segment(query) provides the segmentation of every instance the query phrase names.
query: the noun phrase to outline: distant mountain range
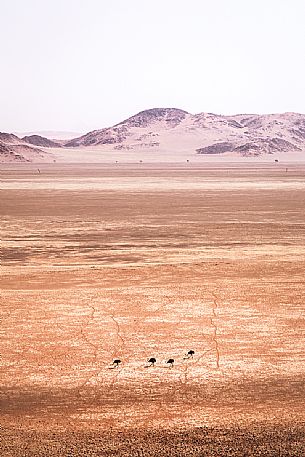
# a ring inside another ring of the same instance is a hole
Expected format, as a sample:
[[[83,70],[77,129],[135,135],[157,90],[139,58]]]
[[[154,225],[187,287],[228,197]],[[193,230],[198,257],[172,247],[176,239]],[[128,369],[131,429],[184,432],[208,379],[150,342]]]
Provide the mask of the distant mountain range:
[[[0,153],[1,161],[30,160],[51,160],[50,148],[98,148],[105,151],[141,150],[146,151],[184,151],[195,154],[214,155],[229,154],[246,157],[283,152],[300,152],[305,151],[305,115],[294,113],[272,114],[268,115],[242,114],[227,116],[208,113],[191,114],[181,109],[169,108],[155,108],[143,111],[111,127],[93,131],[79,137],[68,140],[52,140],[39,135],[31,135],[20,138],[15,135],[6,133],[0,133]]]

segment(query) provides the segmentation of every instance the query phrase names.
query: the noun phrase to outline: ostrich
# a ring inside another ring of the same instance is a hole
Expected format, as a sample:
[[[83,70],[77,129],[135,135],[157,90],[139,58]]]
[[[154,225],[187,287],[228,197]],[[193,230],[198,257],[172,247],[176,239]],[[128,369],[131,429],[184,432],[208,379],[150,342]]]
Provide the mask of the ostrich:
[[[156,358],[152,357],[147,360],[150,365],[148,366],[154,366],[156,362]]]
[[[189,350],[185,356],[182,358],[185,360],[192,358],[195,353],[195,351],[193,350]]]
[[[113,362],[114,367],[118,367],[120,363],[122,363],[120,359],[115,359]]]
[[[166,363],[170,365],[170,368],[172,368],[174,363],[174,359],[171,358],[167,360]]]
[[[187,354],[188,359],[189,358],[193,357],[193,356],[195,353],[195,351],[193,350],[189,350]]]

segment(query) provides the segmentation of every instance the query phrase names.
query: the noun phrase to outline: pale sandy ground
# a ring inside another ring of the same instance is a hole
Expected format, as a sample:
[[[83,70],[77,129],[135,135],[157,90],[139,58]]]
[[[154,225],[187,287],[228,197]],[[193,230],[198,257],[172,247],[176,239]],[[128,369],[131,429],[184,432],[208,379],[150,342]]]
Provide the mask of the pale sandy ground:
[[[212,163],[220,164],[233,162],[242,164],[251,165],[256,163],[261,164],[267,163],[272,164],[276,159],[281,163],[296,163],[305,164],[305,151],[284,153],[282,152],[271,154],[263,154],[257,157],[242,157],[235,153],[230,153],[209,155],[197,154],[195,149],[210,143],[208,141],[191,144],[189,140],[184,139],[184,137],[173,142],[172,136],[164,148],[139,148],[131,150],[116,150],[106,145],[102,146],[79,148],[45,148],[44,151],[50,154],[50,163],[54,160],[59,163],[102,163],[113,164],[117,162],[120,164],[133,164],[142,162],[144,164],[184,164],[188,161],[197,165],[208,165]]]
[[[4,456],[71,455],[250,455],[299,456],[304,454],[304,396],[305,188],[305,167],[296,165],[268,164],[232,164],[200,166],[191,163],[180,165],[40,165],[40,174],[34,165],[2,165],[1,211],[2,215],[2,290],[1,294],[2,332],[2,408],[3,440],[0,449]],[[123,361],[121,368],[111,370],[110,365],[115,356]],[[146,368],[146,359],[152,355],[158,359],[155,367]],[[164,362],[169,356],[175,359],[174,368],[168,368]],[[193,359],[183,358],[188,349],[196,350]]]
[[[43,151],[36,153],[34,145],[32,150],[24,149],[20,151],[26,160],[38,167],[42,163],[77,164],[101,164],[132,165],[141,164],[147,165],[151,164],[156,165],[160,164],[173,166],[182,165],[189,163],[199,166],[208,166],[213,163],[218,165],[236,163],[247,165],[260,164],[274,164],[276,159],[281,165],[299,164],[301,165],[305,163],[305,151],[293,152],[281,152],[270,154],[261,154],[260,156],[244,157],[236,153],[212,154],[208,155],[196,153],[196,148],[200,146],[210,144],[206,138],[205,144],[191,144],[183,138],[179,141],[173,142],[172,137],[166,146],[155,148],[143,148],[136,144],[134,149],[128,150],[116,150],[108,145],[91,147],[74,148],[35,148],[38,150]],[[5,166],[5,162],[13,163],[18,163],[16,159],[0,157],[1,166]]]

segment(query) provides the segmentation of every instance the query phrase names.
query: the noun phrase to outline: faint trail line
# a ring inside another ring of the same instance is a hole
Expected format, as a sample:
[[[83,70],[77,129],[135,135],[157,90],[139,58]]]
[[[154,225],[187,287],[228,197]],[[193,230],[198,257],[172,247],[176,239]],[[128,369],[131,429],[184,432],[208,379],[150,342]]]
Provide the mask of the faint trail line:
[[[115,319],[114,315],[109,315],[109,316],[114,323],[115,323],[117,331],[117,337],[121,342],[122,343],[121,346],[122,349],[125,348],[126,344],[125,343],[125,339],[122,337],[121,332],[120,325],[116,318]]]
[[[153,311],[156,313],[157,313],[162,310],[165,308],[163,307],[165,307],[172,302],[173,298],[172,296],[166,295],[162,297],[162,300],[166,299],[167,303],[163,303],[165,302],[163,300],[158,307]]]
[[[182,372],[180,376],[179,375],[180,382],[186,384],[188,379],[188,365],[189,360],[185,360],[182,362],[184,362],[182,366]],[[184,383],[182,379],[182,378],[184,378]]]
[[[213,299],[212,311],[212,315],[210,318],[211,325],[212,325],[214,329],[213,336],[213,340],[215,344],[216,360],[216,366],[218,370],[220,367],[220,354],[219,347],[217,331],[218,333],[218,327],[216,323],[217,321],[217,316],[216,311],[218,307],[218,301],[217,303],[218,297],[214,294],[216,293],[212,293]]]
[[[118,379],[119,376],[123,369],[123,367],[121,368],[113,368],[116,370],[116,374],[113,378],[110,384],[110,387],[113,388]]]
[[[93,364],[96,364],[98,355],[99,346],[91,341],[86,334],[85,331],[89,324],[94,318],[94,316],[97,310],[96,309],[93,305],[86,305],[91,309],[91,313],[87,316],[87,320],[83,326],[81,327],[80,332],[81,337],[84,342],[93,349]],[[96,378],[97,378],[100,373],[101,373],[102,369],[98,369],[86,377],[84,381],[80,385],[78,388],[79,393],[82,388],[83,388],[89,383],[91,379]],[[106,364],[106,362],[104,361],[100,361],[104,364]]]
[[[179,377],[180,383],[183,384],[185,389],[186,389],[188,380],[188,373],[190,362],[191,359],[187,358],[184,358],[183,360],[184,364],[183,368],[183,372]],[[182,321],[183,317],[184,317],[182,313],[181,312],[181,316],[177,324],[177,327],[179,327]],[[187,314],[189,314],[189,310],[191,306],[189,303],[188,306],[186,308]],[[182,380],[184,377],[184,383],[183,380]]]
[[[203,352],[204,353],[199,356],[199,358],[198,356],[194,362],[194,364],[196,364],[201,361],[201,360],[205,355],[213,350],[212,348],[209,349]]]
[[[110,319],[113,321],[116,327],[116,333],[117,339],[121,341],[120,348],[121,351],[123,351],[126,347],[125,339],[123,337],[121,333],[121,328],[119,323],[115,316],[113,314],[109,314]],[[116,372],[116,374],[114,375],[112,380],[110,384],[110,387],[113,388],[118,379],[119,376],[124,367],[120,367],[122,368],[115,368]],[[117,346],[115,349],[116,353],[118,350]]]
[[[185,394],[187,393],[188,381],[188,374],[189,364],[189,360],[185,360],[185,363],[181,371],[184,371],[180,374],[179,379],[180,383],[184,388]]]

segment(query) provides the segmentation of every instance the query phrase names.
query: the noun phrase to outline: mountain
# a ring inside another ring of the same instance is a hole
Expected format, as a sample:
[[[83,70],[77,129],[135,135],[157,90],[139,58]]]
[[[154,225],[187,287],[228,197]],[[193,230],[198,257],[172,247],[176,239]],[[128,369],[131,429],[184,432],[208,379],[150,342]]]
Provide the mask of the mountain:
[[[66,142],[65,146],[69,148],[78,147],[97,146],[105,150],[136,150],[187,151],[199,154],[223,154],[228,153],[240,156],[255,156],[280,152],[301,151],[305,150],[305,115],[293,113],[262,115],[251,114],[226,116],[209,113],[192,114],[180,109],[170,108],[156,108],[143,111],[111,127],[93,131]]]
[[[41,147],[61,147],[63,146],[59,143],[39,135],[32,135],[30,136],[24,136],[21,140],[26,143]]]
[[[305,160],[305,115],[296,113],[268,114],[261,115],[255,114],[220,115],[209,113],[192,114],[184,110],[173,108],[154,108],[142,111],[111,127],[92,131],[84,135],[68,140],[60,140],[51,139],[38,135],[27,135],[22,138],[10,133],[0,133],[0,161],[54,161],[71,162],[75,161],[86,162],[104,160],[106,156],[110,157],[111,153],[117,158],[119,154],[123,156],[125,151],[131,151],[138,152],[138,158],[142,159],[141,152],[148,152],[151,158],[154,153],[158,153],[161,158],[171,156],[173,161],[177,157],[188,157],[192,154],[198,156],[225,156],[229,158],[254,157],[275,154],[289,160]]]
[[[149,144],[154,136],[158,136],[159,133],[147,132],[142,135],[144,130],[152,128],[156,130],[162,130],[177,127],[181,122],[189,113],[180,109],[168,108],[156,108],[143,111],[112,127],[90,132],[82,136],[69,141],[64,145],[67,147],[72,147],[87,146],[109,144],[121,144],[130,138],[142,143],[139,144],[143,146],[142,140],[149,140]],[[138,132],[141,136],[137,137]]]
[[[11,133],[0,132],[0,141],[5,144],[20,144],[21,140],[20,138],[15,135]]]
[[[21,139],[15,135],[10,133],[0,132],[0,162],[33,162],[49,160],[51,159],[51,155],[40,149],[36,147],[33,147],[25,143],[24,139]]]

